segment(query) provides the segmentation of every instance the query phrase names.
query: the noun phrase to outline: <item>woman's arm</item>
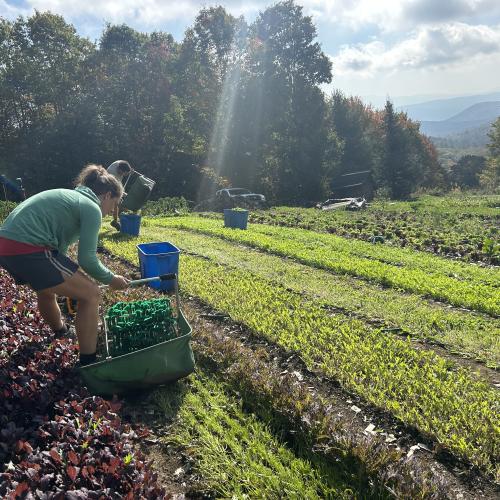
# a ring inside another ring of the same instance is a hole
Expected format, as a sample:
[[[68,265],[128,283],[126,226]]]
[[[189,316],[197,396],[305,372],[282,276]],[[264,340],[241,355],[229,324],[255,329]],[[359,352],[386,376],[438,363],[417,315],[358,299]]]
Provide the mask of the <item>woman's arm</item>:
[[[114,275],[111,271],[100,262],[97,256],[97,249],[98,237],[102,219],[100,208],[94,202],[80,202],[80,233],[78,249],[78,263],[86,273],[98,281],[104,284],[110,284]]]

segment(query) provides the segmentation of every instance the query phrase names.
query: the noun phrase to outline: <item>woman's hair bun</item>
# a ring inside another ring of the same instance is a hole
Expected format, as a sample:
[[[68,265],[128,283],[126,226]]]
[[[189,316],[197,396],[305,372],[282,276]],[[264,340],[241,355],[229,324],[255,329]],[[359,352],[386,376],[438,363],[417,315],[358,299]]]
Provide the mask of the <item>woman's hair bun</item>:
[[[123,194],[123,188],[121,184],[113,175],[109,174],[105,168],[100,165],[93,164],[89,164],[81,171],[75,180],[75,186],[83,185],[89,188],[98,196],[110,192],[113,198],[121,197]]]

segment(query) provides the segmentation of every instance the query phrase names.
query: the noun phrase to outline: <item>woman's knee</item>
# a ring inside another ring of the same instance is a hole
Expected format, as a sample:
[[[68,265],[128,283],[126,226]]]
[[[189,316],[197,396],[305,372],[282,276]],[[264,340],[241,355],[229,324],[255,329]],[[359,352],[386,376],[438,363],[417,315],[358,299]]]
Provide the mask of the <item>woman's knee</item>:
[[[94,283],[89,282],[86,288],[85,293],[83,293],[81,298],[78,298],[79,302],[95,304],[98,305],[101,300],[101,295],[99,287]]]
[[[36,292],[38,302],[49,302],[56,301],[56,294],[52,292],[49,292],[45,290],[41,290]]]
[[[77,299],[79,303],[90,303],[98,305],[101,297],[99,286],[95,283],[79,272],[77,272],[71,279],[65,282],[66,295],[72,298]]]

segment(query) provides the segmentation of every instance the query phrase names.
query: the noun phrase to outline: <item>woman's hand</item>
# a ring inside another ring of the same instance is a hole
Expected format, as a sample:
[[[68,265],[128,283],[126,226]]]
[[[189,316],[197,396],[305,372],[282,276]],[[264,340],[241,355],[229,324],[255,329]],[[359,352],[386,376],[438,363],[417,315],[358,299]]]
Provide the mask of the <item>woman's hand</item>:
[[[110,288],[116,290],[122,290],[126,289],[129,285],[129,280],[126,278],[120,275],[114,275],[113,279],[112,280],[109,285]]]

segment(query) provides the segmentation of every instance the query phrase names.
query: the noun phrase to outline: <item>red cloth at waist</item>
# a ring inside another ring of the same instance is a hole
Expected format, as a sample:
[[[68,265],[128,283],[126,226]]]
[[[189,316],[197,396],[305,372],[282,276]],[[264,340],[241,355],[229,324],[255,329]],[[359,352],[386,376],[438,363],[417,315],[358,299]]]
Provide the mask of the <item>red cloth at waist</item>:
[[[20,255],[41,252],[49,248],[50,247],[40,246],[34,245],[0,237],[0,256],[5,256]]]

